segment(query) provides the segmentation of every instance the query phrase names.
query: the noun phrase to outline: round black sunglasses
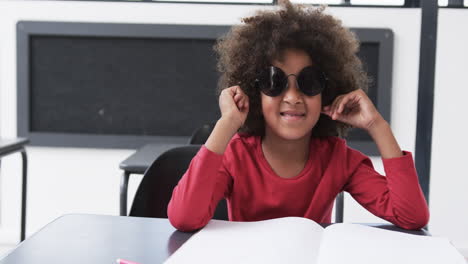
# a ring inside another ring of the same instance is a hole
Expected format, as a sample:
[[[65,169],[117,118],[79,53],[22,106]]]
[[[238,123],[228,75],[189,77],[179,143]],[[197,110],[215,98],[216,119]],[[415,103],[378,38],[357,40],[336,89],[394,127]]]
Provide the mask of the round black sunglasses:
[[[263,71],[255,81],[256,86],[265,94],[272,97],[282,94],[288,87],[288,79],[291,75],[296,77],[296,84],[302,93],[308,96],[314,96],[320,94],[326,87],[327,78],[323,72],[317,67],[312,65],[313,66],[307,66],[300,71],[298,75],[292,74],[286,75],[279,67],[271,66]]]

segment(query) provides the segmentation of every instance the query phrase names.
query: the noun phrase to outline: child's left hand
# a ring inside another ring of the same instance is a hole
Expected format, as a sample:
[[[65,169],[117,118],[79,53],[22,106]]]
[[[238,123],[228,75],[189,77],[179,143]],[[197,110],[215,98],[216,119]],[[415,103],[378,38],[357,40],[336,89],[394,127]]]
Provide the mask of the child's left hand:
[[[323,107],[322,112],[323,113],[329,116],[333,119],[364,130],[369,131],[372,127],[373,124],[382,119],[382,117],[375,107],[372,102],[363,90],[359,89],[349,93],[338,96],[331,105]]]

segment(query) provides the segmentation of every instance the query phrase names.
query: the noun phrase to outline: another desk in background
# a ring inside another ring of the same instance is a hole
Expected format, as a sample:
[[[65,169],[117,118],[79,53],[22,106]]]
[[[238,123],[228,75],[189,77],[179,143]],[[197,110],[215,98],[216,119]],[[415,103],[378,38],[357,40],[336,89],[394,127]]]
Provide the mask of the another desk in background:
[[[92,215],[65,215],[50,223],[38,232],[16,247],[13,251],[0,261],[0,264],[18,264],[41,263],[53,264],[114,263],[117,258],[127,259],[143,264],[150,264],[162,263],[194,234],[177,231],[166,219],[114,216]],[[415,234],[428,235],[425,231],[407,231],[391,225],[371,225],[381,228]]]
[[[166,151],[172,148],[178,147],[184,144],[147,144],[138,150],[133,154],[123,161],[121,162],[119,167],[124,171],[121,177],[120,194],[120,216],[127,216],[127,196],[129,176],[132,174],[144,174],[146,170],[156,159],[160,155]]]
[[[26,151],[24,147],[30,141],[25,138],[17,138],[15,139],[0,139],[0,159],[5,156],[18,152],[20,152],[22,157],[22,192],[21,215],[21,224],[20,239],[22,242],[25,238],[26,215],[27,185],[27,156]]]

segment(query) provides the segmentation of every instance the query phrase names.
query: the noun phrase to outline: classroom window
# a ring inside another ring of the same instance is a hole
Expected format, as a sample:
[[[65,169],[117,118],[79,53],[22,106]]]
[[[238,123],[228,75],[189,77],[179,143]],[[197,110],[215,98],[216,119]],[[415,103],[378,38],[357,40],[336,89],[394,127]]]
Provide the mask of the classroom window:
[[[378,6],[382,5],[384,6],[388,5],[393,6],[403,6],[404,4],[404,0],[382,0],[378,1],[374,0],[350,0],[350,4],[353,5],[373,5]],[[324,4],[341,5],[345,4],[345,0],[292,0],[290,1],[294,3],[311,4]]]
[[[378,1],[372,0],[352,0],[349,2],[353,5],[379,5],[398,6],[403,6],[404,4],[404,0],[382,0]]]
[[[291,0],[292,3],[307,4],[329,4],[338,5],[343,4],[343,0]]]
[[[353,5],[373,5],[377,6],[381,5],[394,6],[402,6],[405,4],[405,0],[378,0],[380,1],[372,0],[349,0],[350,4]],[[290,1],[294,3],[315,4],[327,4],[340,5],[345,4],[346,0],[292,0]],[[441,6],[448,6],[448,0],[438,0],[438,5]],[[464,6],[468,6],[468,0],[464,0]]]
[[[155,2],[161,1],[164,2],[186,2],[201,3],[199,2],[208,3],[227,3],[254,4],[272,4],[273,2],[273,0],[229,0],[225,1],[219,0],[151,0]]]

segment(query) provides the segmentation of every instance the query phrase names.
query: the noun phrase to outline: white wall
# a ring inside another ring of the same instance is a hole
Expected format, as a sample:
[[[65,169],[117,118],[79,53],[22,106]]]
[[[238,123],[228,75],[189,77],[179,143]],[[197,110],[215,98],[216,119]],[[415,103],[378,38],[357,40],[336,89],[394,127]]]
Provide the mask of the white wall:
[[[394,57],[392,86],[391,127],[402,149],[413,152],[414,154],[415,146],[416,125],[417,115],[417,101],[418,79],[420,34],[421,22],[421,14],[419,9],[383,8],[331,8],[332,13],[343,20],[344,24],[351,27],[385,27],[394,30]],[[367,222],[384,223],[387,222],[374,216],[365,210],[358,204],[345,192],[344,222]],[[373,164],[380,173],[384,173],[380,157],[372,157]]]
[[[430,201],[431,219],[429,225],[431,232],[435,235],[446,236],[450,238],[457,247],[463,249],[464,256],[468,256],[468,171],[466,165],[468,161],[466,153],[468,149],[468,143],[466,134],[468,130],[467,113],[468,84],[466,79],[468,75],[468,32],[466,27],[468,23],[468,9],[440,9],[438,20],[438,32],[434,100],[434,108],[431,171]]]
[[[55,1],[0,1],[0,100],[0,135],[4,137],[15,137],[16,130],[16,49],[15,26],[18,20],[72,21],[94,22],[143,23],[198,24],[230,24],[239,23],[240,18],[251,13],[258,6],[175,4]],[[130,154],[132,150],[119,150],[28,147],[29,163],[28,236],[62,214],[73,212],[111,214],[118,215],[118,196],[120,173],[117,165]],[[345,25],[352,27],[382,27],[391,28],[395,33],[392,114],[392,128],[403,149],[414,152],[414,144],[415,140],[419,54],[420,9],[364,8],[330,8],[329,11],[342,19]],[[21,189],[20,172],[21,163],[19,157],[10,157],[3,160],[2,175],[0,179],[0,243],[15,243],[19,234],[20,187]],[[362,209],[347,196],[345,203],[345,222],[383,222]],[[374,156],[373,160],[378,170],[382,172],[382,166],[379,158]],[[138,184],[138,180],[130,182],[130,197]],[[135,175],[132,179],[141,179]]]

